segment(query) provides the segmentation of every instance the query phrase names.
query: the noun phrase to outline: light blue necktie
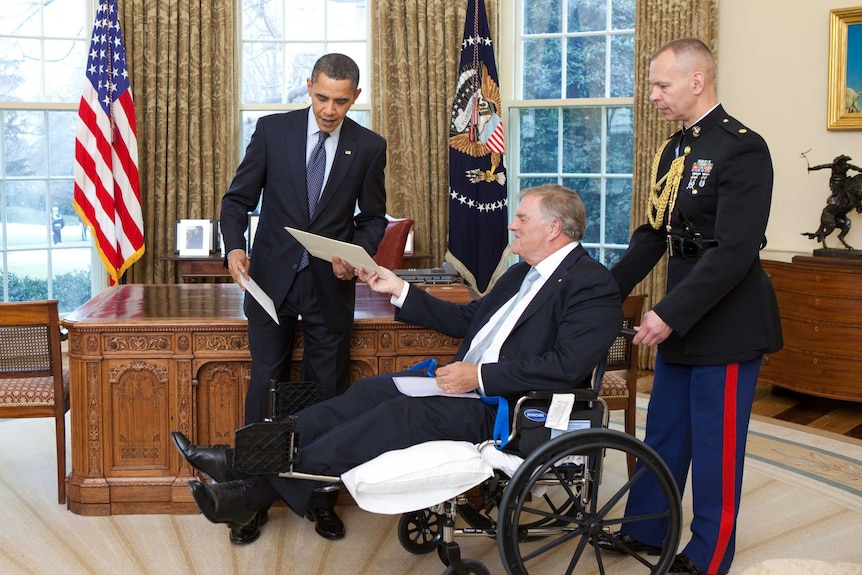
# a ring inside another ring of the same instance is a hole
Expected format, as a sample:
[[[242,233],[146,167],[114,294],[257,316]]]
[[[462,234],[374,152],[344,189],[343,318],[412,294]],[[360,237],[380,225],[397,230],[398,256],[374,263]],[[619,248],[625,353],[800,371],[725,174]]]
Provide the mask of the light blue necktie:
[[[326,154],[324,145],[329,133],[322,130],[318,132],[318,141],[313,149],[307,165],[307,186],[309,221],[313,218],[321,194],[325,172],[326,164]],[[309,264],[309,253],[304,249],[297,271],[304,269]]]
[[[531,267],[523,280],[518,293],[506,307],[504,312],[500,314],[492,327],[486,334],[483,339],[473,345],[463,359],[464,362],[473,363],[478,363],[480,359],[492,342],[497,332],[499,327],[505,320],[509,314],[529,291],[533,283],[540,275],[534,267]]]

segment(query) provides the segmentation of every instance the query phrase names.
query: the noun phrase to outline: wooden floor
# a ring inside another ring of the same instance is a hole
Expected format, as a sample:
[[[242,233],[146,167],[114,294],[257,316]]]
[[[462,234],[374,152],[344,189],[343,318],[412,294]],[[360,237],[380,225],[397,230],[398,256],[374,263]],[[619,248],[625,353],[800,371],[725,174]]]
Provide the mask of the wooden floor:
[[[771,385],[759,385],[756,391],[752,413],[761,416],[831,432],[862,440],[862,402],[852,402],[823,398],[790,391]],[[642,371],[638,383],[638,393],[649,393],[652,386],[652,371]]]

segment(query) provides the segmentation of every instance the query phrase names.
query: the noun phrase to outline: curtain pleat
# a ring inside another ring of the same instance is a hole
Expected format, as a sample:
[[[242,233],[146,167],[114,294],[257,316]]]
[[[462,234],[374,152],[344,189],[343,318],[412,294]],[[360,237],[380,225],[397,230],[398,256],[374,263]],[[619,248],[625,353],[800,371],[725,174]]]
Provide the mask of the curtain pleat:
[[[649,64],[652,53],[668,41],[684,37],[699,37],[717,54],[718,22],[718,0],[638,0],[636,8],[635,40],[634,145],[633,191],[631,221],[632,230],[646,222],[647,199],[650,187],[651,165],[655,153],[667,137],[680,127],[675,124],[670,124],[656,111],[655,107],[649,100]],[[665,258],[632,292],[648,294],[644,310],[650,310],[665,294],[667,263]],[[639,363],[641,368],[654,369],[656,347],[639,346]]]

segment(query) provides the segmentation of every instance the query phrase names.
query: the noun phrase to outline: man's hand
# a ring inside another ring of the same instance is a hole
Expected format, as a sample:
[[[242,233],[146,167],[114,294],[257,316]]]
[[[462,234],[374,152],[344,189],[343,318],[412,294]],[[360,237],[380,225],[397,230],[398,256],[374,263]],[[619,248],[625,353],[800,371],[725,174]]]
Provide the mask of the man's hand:
[[[393,272],[382,266],[379,266],[379,272],[372,270],[370,271],[360,267],[356,269],[359,278],[363,281],[375,292],[393,295],[397,297],[401,295],[405,282]]]
[[[245,291],[244,283],[240,281],[240,276],[241,277],[247,280],[249,278],[248,274],[250,263],[244,250],[240,249],[234,249],[229,252],[227,258],[229,272],[235,282]]]
[[[436,373],[437,384],[440,389],[448,394],[457,394],[469,392],[475,390],[479,387],[479,376],[478,371],[479,367],[475,364],[463,362],[459,361],[437,368]]]
[[[336,256],[333,256],[332,265],[334,275],[339,279],[345,281],[351,281],[356,275],[356,270],[346,261]]]
[[[644,315],[641,325],[634,327],[636,334],[632,341],[637,345],[643,344],[649,346],[656,345],[666,340],[673,331],[671,327],[667,324],[652,309]]]

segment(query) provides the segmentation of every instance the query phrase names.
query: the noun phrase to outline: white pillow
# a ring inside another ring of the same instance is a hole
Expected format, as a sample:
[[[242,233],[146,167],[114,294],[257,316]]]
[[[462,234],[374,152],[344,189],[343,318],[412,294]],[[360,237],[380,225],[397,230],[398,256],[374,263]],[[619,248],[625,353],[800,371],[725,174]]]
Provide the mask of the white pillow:
[[[387,452],[342,474],[341,480],[359,506],[368,511],[385,514],[398,514],[417,510],[432,506],[465,492],[493,475],[493,469],[482,457],[475,446],[468,442],[442,440],[422,443],[404,449]]]

